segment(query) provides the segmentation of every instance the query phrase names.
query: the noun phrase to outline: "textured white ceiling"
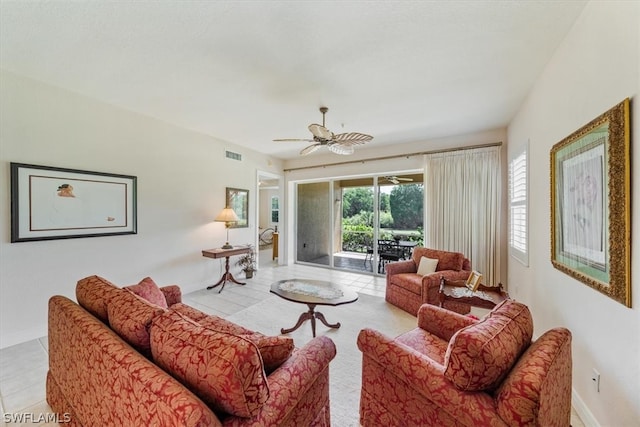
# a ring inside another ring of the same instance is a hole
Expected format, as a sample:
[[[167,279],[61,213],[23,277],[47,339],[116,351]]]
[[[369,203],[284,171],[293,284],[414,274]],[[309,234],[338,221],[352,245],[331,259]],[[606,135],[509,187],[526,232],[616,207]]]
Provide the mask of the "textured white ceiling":
[[[336,133],[358,131],[375,136],[369,147],[425,140],[507,126],[533,84],[583,8],[586,1],[507,1],[175,1],[1,1],[0,6],[0,67],[134,111],[282,158],[294,158],[305,143],[273,143],[274,138],[308,138],[308,124],[321,121],[320,106],[329,106],[326,126]]]

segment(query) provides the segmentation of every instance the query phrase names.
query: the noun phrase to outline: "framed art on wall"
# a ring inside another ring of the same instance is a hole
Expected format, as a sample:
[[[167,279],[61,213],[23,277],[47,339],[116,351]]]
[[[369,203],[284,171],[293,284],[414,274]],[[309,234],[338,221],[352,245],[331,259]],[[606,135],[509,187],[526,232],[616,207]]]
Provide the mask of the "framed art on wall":
[[[630,306],[630,253],[631,247],[630,220],[630,151],[629,100],[627,99],[614,107],[553,146],[551,152],[551,260],[554,267],[625,305]]]
[[[136,191],[137,178],[133,176],[15,163],[11,163],[11,242],[18,242],[128,234],[137,234]]]
[[[249,191],[244,189],[232,188],[226,187],[226,205],[234,210],[239,219],[237,222],[231,223],[230,228],[245,228],[249,227],[248,220],[248,209]]]

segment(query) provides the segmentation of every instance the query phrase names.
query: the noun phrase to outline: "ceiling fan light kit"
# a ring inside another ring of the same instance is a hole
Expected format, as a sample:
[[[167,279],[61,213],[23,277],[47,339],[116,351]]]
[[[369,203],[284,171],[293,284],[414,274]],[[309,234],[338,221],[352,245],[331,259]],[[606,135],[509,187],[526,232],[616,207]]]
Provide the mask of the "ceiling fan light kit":
[[[347,145],[343,145],[335,143],[328,145],[328,149],[332,152],[336,154],[345,155],[349,155],[354,153],[354,149],[353,146]]]
[[[373,139],[373,137],[369,135],[356,132],[342,133],[336,135],[325,127],[325,115],[328,111],[328,107],[320,107],[320,111],[323,116],[322,125],[316,124],[309,125],[308,130],[313,134],[313,139],[275,139],[274,142],[293,142],[300,141],[313,142],[314,144],[306,147],[300,151],[300,155],[307,155],[315,151],[320,147],[325,146],[333,153],[343,155],[349,155],[354,153],[354,146],[363,144]]]

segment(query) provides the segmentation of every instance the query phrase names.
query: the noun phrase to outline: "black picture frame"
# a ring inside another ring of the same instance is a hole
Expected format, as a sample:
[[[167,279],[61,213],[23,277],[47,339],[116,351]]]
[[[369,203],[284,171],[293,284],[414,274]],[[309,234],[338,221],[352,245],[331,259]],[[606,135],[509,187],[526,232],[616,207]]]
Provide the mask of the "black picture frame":
[[[137,177],[134,176],[10,162],[11,186],[11,243],[47,240],[137,234]]]

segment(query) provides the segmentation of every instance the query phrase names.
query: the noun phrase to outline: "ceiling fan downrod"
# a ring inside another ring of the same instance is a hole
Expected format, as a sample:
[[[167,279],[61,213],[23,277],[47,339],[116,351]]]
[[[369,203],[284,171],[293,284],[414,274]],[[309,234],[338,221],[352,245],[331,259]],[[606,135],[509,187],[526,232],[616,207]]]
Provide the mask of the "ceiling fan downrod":
[[[323,127],[327,127],[325,125],[325,115],[328,111],[328,107],[324,107],[324,106],[319,109],[322,114],[323,118],[322,125]]]

